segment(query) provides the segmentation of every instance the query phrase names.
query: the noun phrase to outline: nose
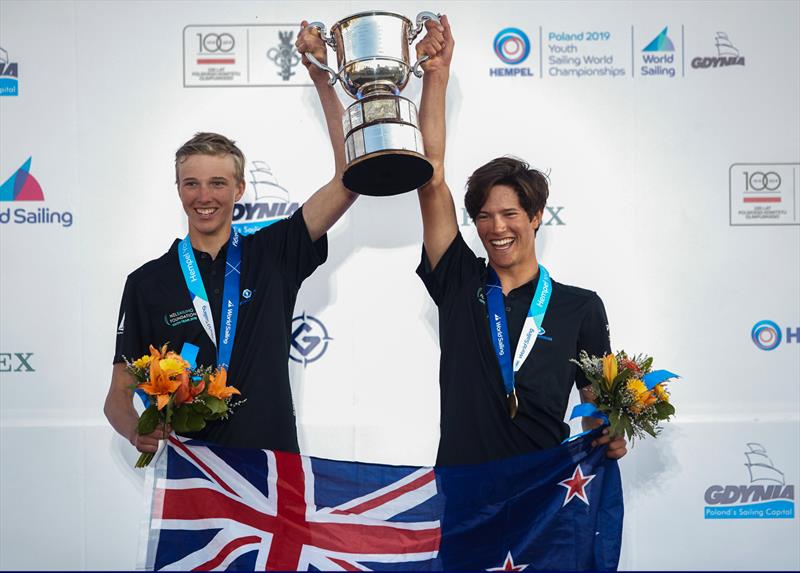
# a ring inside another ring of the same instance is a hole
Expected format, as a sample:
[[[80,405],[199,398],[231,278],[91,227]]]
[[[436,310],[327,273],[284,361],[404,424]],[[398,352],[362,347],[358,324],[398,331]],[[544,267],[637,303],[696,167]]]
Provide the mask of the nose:
[[[492,220],[492,230],[496,233],[500,233],[506,230],[507,226],[503,217],[499,215],[494,216]]]

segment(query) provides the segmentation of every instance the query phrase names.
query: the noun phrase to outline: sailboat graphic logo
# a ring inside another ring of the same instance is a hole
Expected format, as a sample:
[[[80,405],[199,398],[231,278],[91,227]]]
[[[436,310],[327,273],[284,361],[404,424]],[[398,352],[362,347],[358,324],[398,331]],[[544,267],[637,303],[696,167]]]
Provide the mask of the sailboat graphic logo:
[[[736,65],[741,66],[745,66],[745,59],[741,54],[739,49],[734,45],[727,32],[721,31],[716,31],[714,38],[714,44],[717,50],[717,56],[709,56],[705,57],[699,56],[692,59],[691,64],[692,68],[697,69],[716,68]]]
[[[234,205],[233,218],[233,224],[241,234],[251,234],[262,228],[292,215],[299,207],[299,203],[291,201],[289,191],[281,185],[269,164],[264,161],[257,160],[251,162],[248,168],[249,175],[248,184],[242,199]]]
[[[784,472],[777,468],[762,443],[748,442],[744,454],[750,483],[746,485],[712,485],[706,489],[704,515],[705,519],[739,519],[743,518],[778,519],[793,519],[795,515],[795,496],[793,484],[787,484]]]
[[[734,46],[728,36],[726,32],[717,32],[715,38],[715,43],[720,57],[738,57],[740,53],[738,49]]]

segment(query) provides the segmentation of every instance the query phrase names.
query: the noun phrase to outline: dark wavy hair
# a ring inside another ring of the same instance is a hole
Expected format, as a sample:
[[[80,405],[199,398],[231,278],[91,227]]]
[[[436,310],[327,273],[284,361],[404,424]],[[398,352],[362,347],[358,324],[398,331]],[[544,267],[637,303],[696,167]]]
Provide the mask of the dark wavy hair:
[[[508,185],[516,191],[521,206],[531,220],[536,213],[544,210],[549,194],[549,180],[545,174],[535,169],[530,168],[529,163],[514,157],[506,156],[495,159],[480,167],[468,178],[466,187],[465,206],[470,217],[474,221],[486,201],[490,190],[496,185]]]

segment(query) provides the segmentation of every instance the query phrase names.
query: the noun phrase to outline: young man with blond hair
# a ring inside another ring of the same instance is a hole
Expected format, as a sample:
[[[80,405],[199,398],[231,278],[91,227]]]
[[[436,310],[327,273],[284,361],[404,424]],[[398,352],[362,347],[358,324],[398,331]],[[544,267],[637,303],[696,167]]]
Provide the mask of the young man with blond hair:
[[[322,104],[335,159],[335,171],[330,181],[317,191],[292,216],[245,237],[232,230],[233,207],[245,191],[244,156],[234,142],[216,133],[198,133],[175,153],[177,192],[187,217],[189,232],[185,240],[175,240],[168,252],[128,275],[121,304],[112,378],[104,410],[112,426],[141,452],[154,452],[165,435],[161,429],[144,436],[137,434],[137,416],[132,403],[131,378],[124,361],[147,353],[148,346],[169,343],[176,352],[186,343],[197,346],[197,365],[226,365],[229,383],[239,389],[244,400],[227,420],[212,422],[191,437],[227,446],[271,449],[298,453],[296,425],[288,372],[290,328],[299,285],[328,257],[326,233],[358,197],[343,186],[341,177],[345,164],[341,120],[343,109],[333,88],[327,84],[327,74],[305,62]],[[314,31],[302,31],[298,42],[300,51],[311,51],[321,62],[326,60],[326,48]]]

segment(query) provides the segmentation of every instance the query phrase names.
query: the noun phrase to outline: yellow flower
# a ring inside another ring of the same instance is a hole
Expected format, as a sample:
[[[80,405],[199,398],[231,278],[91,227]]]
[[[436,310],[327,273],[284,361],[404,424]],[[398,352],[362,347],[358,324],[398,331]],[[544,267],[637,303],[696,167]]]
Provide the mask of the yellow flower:
[[[603,375],[606,381],[606,385],[610,388],[612,383],[614,379],[618,373],[618,366],[616,358],[613,354],[608,354],[602,359],[603,365]]]
[[[144,369],[149,366],[151,359],[151,355],[145,355],[140,358],[132,363],[133,368]]]
[[[656,397],[660,401],[665,402],[669,402],[669,394],[666,388],[663,384],[657,384],[654,389]]]
[[[176,355],[169,356],[159,361],[159,366],[165,375],[172,377],[185,371],[188,366],[186,362]]]
[[[642,407],[654,404],[657,400],[654,391],[648,390],[646,386],[642,380],[636,378],[632,378],[627,383],[627,388],[636,398],[636,402],[632,410],[635,412],[641,411]]]
[[[631,378],[627,383],[627,388],[632,394],[638,398],[642,394],[648,392],[647,388],[643,381],[636,378]]]

